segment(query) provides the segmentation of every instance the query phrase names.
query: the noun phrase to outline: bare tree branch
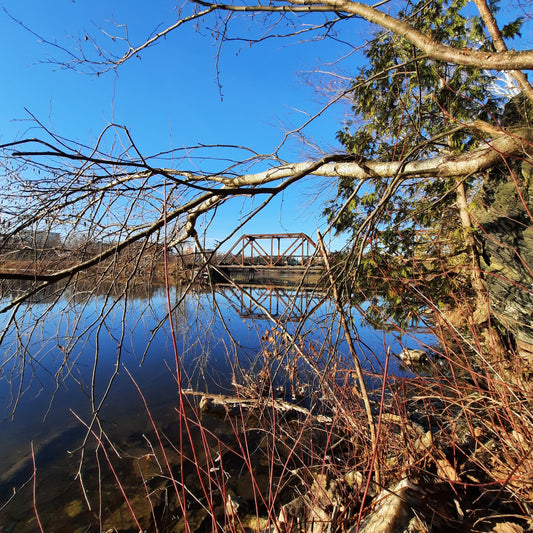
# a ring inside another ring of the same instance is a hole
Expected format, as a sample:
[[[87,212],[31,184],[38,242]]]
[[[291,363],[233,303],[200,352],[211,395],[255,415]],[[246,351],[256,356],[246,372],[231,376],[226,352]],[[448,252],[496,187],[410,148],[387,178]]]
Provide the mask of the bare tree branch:
[[[332,20],[313,24],[306,31],[328,31],[337,23],[352,17],[359,17],[386,30],[393,32],[410,42],[425,54],[434,59],[458,65],[477,67],[483,69],[505,71],[533,70],[533,50],[516,51],[507,49],[496,35],[493,24],[479,2],[480,12],[494,40],[497,52],[486,52],[468,48],[461,48],[438,42],[417,30],[408,22],[395,17],[381,11],[375,6],[348,0],[287,0],[281,1],[271,0],[265,5],[253,3],[246,5],[241,5],[207,2],[203,0],[194,0],[192,3],[205,8],[181,17],[175,22],[138,45],[131,44],[127,35],[123,39],[128,45],[128,49],[118,57],[110,56],[91,38],[91,42],[98,52],[98,58],[90,60],[80,48],[81,57],[69,61],[69,66],[73,63],[93,65],[99,73],[114,69],[128,61],[184,25],[188,23],[206,19],[210,15],[216,12],[245,13],[278,13],[297,16],[315,13],[322,13],[335,16]],[[301,28],[283,36],[295,36],[301,34]],[[221,34],[221,40],[229,40],[224,29]],[[249,37],[248,42],[254,42],[254,38]],[[257,40],[263,41],[267,36]]]

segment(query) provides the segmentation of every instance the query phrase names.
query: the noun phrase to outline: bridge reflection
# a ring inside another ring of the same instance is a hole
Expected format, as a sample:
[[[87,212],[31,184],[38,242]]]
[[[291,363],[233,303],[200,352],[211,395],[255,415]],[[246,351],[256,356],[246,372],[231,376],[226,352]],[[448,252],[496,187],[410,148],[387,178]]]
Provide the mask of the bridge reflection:
[[[320,306],[325,300],[324,296],[315,290],[303,288],[297,291],[291,287],[271,285],[255,285],[217,284],[222,290],[216,292],[227,299],[230,305],[242,319],[273,319],[285,321],[299,321],[308,317],[310,312]]]

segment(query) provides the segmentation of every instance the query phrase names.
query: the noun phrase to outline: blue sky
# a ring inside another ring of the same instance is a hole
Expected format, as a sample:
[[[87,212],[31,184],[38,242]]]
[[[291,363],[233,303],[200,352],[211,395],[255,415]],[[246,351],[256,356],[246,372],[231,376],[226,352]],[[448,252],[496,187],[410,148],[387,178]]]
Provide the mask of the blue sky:
[[[127,126],[144,154],[201,143],[245,145],[260,153],[270,153],[282,140],[285,131],[301,125],[324,104],[311,86],[303,84],[298,74],[325,64],[325,70],[351,50],[334,40],[300,43],[295,40],[272,39],[250,47],[242,42],[228,42],[222,48],[219,64],[220,78],[216,74],[217,44],[205,24],[197,31],[192,24],[180,28],[154,47],[143,52],[141,59],[133,59],[118,70],[96,77],[46,63],[52,57],[65,61],[69,57],[52,46],[40,42],[38,37],[12,20],[4,10],[46,40],[71,49],[76,48],[78,37],[85,43],[85,36],[97,37],[104,48],[120,53],[121,41],[112,42],[101,32],[120,33],[126,24],[131,43],[141,43],[153,32],[175,21],[178,15],[173,2],[158,0],[149,3],[144,0],[0,0],[0,67],[2,74],[0,105],[0,143],[33,134],[27,110],[60,135],[91,145],[104,127],[113,122]],[[313,179],[293,187],[273,202],[243,230],[249,233],[305,232],[314,238],[317,226],[325,227],[321,214],[324,200],[334,193],[334,183],[321,179]],[[347,105],[340,105],[321,116],[305,132],[316,144],[327,151],[340,149],[334,137],[349,112]],[[235,225],[237,219],[249,210],[249,201],[237,199],[219,209],[208,233],[208,245],[221,240]],[[360,45],[369,35],[370,25],[351,20],[341,29],[344,40]],[[234,33],[245,37],[258,37],[265,28],[258,17],[252,26],[248,17],[235,18]],[[295,138],[280,153],[288,161],[307,159],[310,151]],[[355,54],[343,62],[344,74],[356,74],[358,58]],[[531,37],[526,30],[521,39],[508,43],[518,49],[530,45]],[[502,4],[503,18],[516,16],[518,10]]]
[[[286,128],[300,126],[306,119],[305,113],[313,113],[321,109],[323,103],[312,88],[303,84],[297,73],[311,70],[321,63],[335,60],[349,49],[331,41],[298,44],[287,40],[272,40],[250,47],[241,43],[227,43],[222,49],[219,66],[222,89],[217,86],[216,67],[217,44],[204,26],[199,32],[191,25],[179,29],[157,45],[119,69],[97,77],[59,68],[47,62],[52,56],[63,60],[67,57],[54,47],[41,43],[37,37],[16,23],[2,10],[0,14],[0,45],[3,52],[0,58],[3,82],[0,103],[0,143],[27,135],[31,126],[25,108],[57,133],[90,145],[103,128],[111,122],[126,125],[143,152],[148,153],[201,143],[246,145],[261,153],[269,153],[282,139]],[[140,44],[158,25],[172,23],[178,17],[172,3],[160,1],[149,4],[139,0],[115,0],[111,2],[82,0],[0,0],[0,6],[44,39],[66,47],[75,47],[78,37],[100,36],[102,44],[110,49],[117,45],[102,37],[101,30],[116,31],[114,23],[127,24],[130,41]],[[250,233],[293,232],[304,231],[314,238],[317,225],[323,225],[321,202],[311,202],[318,192],[322,199],[333,191],[328,184],[315,180],[295,187],[274,202],[244,229]],[[347,106],[341,106],[316,121],[307,132],[319,146],[339,149],[335,135],[347,111]],[[232,227],[243,208],[243,200],[237,200],[219,210],[208,234],[209,240],[221,240]],[[286,145],[281,154],[288,160],[298,160],[308,157],[310,151],[295,140]],[[243,20],[235,26],[242,35],[252,35],[247,21]]]

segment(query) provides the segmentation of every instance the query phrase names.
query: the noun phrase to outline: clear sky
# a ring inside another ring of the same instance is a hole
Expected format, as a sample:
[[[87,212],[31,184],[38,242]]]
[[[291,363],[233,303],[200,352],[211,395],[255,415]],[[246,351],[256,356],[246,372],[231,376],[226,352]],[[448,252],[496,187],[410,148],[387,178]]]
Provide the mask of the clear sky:
[[[98,36],[102,44],[117,52],[122,49],[102,36],[101,30],[116,31],[114,24],[127,24],[130,40],[135,44],[140,43],[153,31],[175,21],[178,16],[173,3],[161,0],[149,3],[143,0],[0,0],[0,67],[3,74],[0,104],[0,143],[29,135],[28,128],[32,128],[26,109],[59,134],[90,145],[105,126],[112,122],[126,125],[144,154],[201,143],[246,145],[261,153],[269,153],[280,143],[287,128],[293,128],[305,122],[308,114],[319,111],[324,103],[312,88],[302,82],[299,72],[312,70],[321,64],[336,60],[350,49],[332,40],[298,44],[294,41],[273,39],[251,47],[239,42],[226,43],[222,49],[219,64],[221,90],[218,85],[216,73],[217,44],[204,26],[199,32],[191,25],[179,29],[162,42],[118,70],[96,77],[48,63],[49,58],[69,59],[60,50],[41,42],[35,34],[61,46],[75,48],[78,37],[85,43],[85,35]],[[317,192],[323,197],[332,193],[331,185],[315,180],[296,187],[285,193],[245,228],[248,233],[304,232],[315,238],[317,225],[324,225],[321,202],[310,203]],[[335,134],[349,109],[343,105],[326,113],[306,131],[321,148],[339,149]],[[208,234],[210,240],[220,240],[233,227],[242,207],[242,200],[236,200],[218,212]],[[309,149],[296,140],[286,145],[281,154],[288,160],[300,160],[309,157]],[[244,37],[252,34],[245,19],[234,26]],[[35,35],[11,19],[5,11],[28,27]],[[349,66],[355,74],[355,64]]]

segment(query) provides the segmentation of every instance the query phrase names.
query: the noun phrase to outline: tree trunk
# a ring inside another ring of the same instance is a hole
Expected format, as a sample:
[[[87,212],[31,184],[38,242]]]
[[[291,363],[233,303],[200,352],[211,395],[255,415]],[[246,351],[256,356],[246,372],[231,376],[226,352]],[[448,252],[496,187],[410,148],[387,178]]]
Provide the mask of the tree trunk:
[[[478,317],[477,322],[486,322],[481,317],[488,317],[488,307],[487,292],[484,286],[483,281],[479,255],[473,232],[471,215],[468,210],[468,205],[465,186],[462,179],[456,189],[456,203],[463,228],[463,234],[468,252],[470,256],[471,268],[470,274],[471,284],[476,296],[475,302],[474,315]]]
[[[503,342],[498,333],[494,328],[490,327],[490,304],[487,290],[483,281],[483,275],[481,267],[480,256],[474,235],[472,219],[468,210],[468,205],[465,185],[463,180],[461,180],[456,190],[456,203],[463,228],[463,233],[467,249],[470,256],[470,281],[475,294],[475,299],[472,317],[475,326],[481,326],[481,331],[482,335],[496,357],[500,358],[507,356],[507,351]]]

